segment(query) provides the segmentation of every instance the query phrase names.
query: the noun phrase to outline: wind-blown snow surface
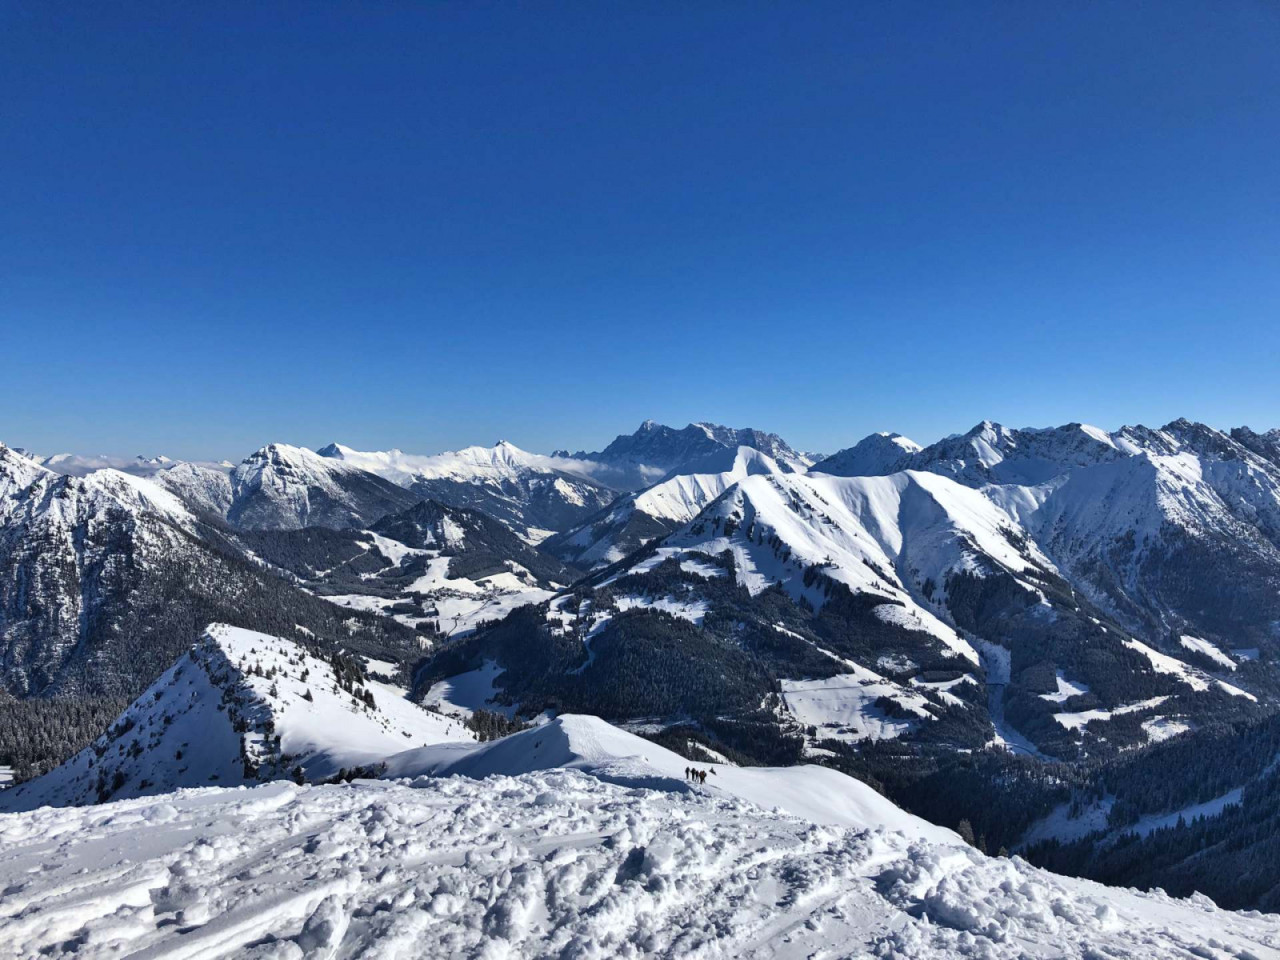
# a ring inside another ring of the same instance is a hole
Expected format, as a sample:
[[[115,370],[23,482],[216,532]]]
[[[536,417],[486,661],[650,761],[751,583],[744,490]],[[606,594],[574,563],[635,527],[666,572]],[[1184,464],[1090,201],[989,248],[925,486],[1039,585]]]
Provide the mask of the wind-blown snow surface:
[[[204,789],[89,808],[51,809],[0,818],[0,957],[266,958],[629,957],[1166,958],[1280,957],[1280,917],[1219,911],[1204,897],[1182,901],[1055,876],[1016,859],[988,858],[968,848],[933,843],[873,824],[821,826],[706,788],[655,790],[611,783],[577,770],[555,769],[479,780],[459,777],[307,787],[279,783],[247,790]]]

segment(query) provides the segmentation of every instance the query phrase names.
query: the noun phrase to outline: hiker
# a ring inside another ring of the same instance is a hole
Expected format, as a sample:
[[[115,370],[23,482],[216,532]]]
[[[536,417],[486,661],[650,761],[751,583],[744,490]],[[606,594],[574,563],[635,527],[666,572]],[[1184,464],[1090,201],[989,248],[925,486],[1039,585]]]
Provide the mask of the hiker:
[[[692,769],[689,767],[685,767],[685,776],[686,780],[690,780],[692,776]]]

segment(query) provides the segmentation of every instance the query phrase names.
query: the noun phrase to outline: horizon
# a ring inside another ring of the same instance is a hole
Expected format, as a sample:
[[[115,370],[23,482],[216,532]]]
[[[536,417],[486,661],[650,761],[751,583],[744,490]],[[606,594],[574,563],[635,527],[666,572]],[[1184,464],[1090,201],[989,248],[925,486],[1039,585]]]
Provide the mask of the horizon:
[[[895,430],[872,430],[829,448],[807,448],[793,443],[785,430],[776,430],[749,424],[724,424],[709,420],[690,421],[682,426],[646,418],[634,431],[613,434],[605,441],[575,449],[571,446],[554,446],[548,449],[535,449],[506,437],[500,437],[491,443],[475,442],[444,449],[417,449],[394,444],[379,448],[357,445],[336,438],[320,443],[298,443],[286,438],[270,439],[249,447],[245,451],[228,455],[209,454],[192,457],[175,457],[162,450],[145,453],[124,453],[112,451],[64,449],[48,452],[0,436],[0,444],[39,460],[65,456],[114,461],[109,466],[152,459],[233,466],[266,447],[277,444],[318,452],[332,444],[360,452],[397,452],[412,456],[437,456],[472,448],[491,449],[505,442],[529,454],[551,457],[556,450],[567,451],[571,459],[578,452],[600,452],[613,440],[635,435],[649,423],[678,431],[700,425],[741,430],[750,429],[777,436],[798,453],[827,457],[850,448],[872,435],[901,436],[924,447],[945,440],[964,436],[986,423],[1012,430],[1047,430],[1076,424],[1100,429],[1111,435],[1128,428],[1162,429],[1181,418],[1202,424],[1224,434],[1235,428],[1243,427],[1262,433],[1280,429],[1280,425],[1241,423],[1208,423],[1192,417],[1175,416],[1163,419],[1156,423],[1126,422],[1113,427],[1081,420],[1068,420],[1061,423],[1034,425],[1008,423],[990,418],[983,418],[966,428],[936,436],[924,438]]]
[[[436,5],[361,13],[338,7],[220,9],[145,3],[123,9],[10,5],[0,12],[9,107],[0,118],[0,318],[9,365],[0,383],[0,435],[36,450],[163,451],[170,457],[227,456],[285,436],[314,447],[335,437],[363,449],[449,450],[501,435],[530,450],[598,448],[628,422],[709,420],[778,431],[799,449],[832,449],[879,429],[937,438],[987,417],[1005,423],[1154,423],[1173,413],[1208,423],[1279,423],[1280,187],[1272,159],[1280,152],[1280,9],[1258,4],[1009,5],[991,1],[960,6],[816,4],[798,9],[732,5],[522,8]]]

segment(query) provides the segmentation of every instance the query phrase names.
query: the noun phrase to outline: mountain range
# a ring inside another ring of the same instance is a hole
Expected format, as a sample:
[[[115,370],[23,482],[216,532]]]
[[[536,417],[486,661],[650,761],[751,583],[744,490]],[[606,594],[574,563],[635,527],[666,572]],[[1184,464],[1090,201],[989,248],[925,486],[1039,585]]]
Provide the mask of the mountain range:
[[[0,446],[0,679],[18,722],[0,752],[34,773],[68,757],[39,752],[22,724],[48,721],[48,703],[140,695],[209,624],[217,621],[389,665],[419,702],[441,706],[472,690],[467,709],[522,719],[568,712],[589,713],[698,755],[777,765],[816,761],[870,781],[904,806],[954,827],[958,810],[990,841],[1125,882],[1107,838],[1224,795],[1259,796],[1270,770],[1263,745],[1238,760],[1239,784],[1228,773],[1190,772],[1153,787],[1174,756],[1202,758],[1191,770],[1218,771],[1224,743],[1266,744],[1280,694],[1280,435],[1175,420],[1162,427],[1012,429],[990,422],[926,446],[883,432],[821,459],[798,453],[775,434],[695,423],[678,430],[650,422],[595,452],[530,454],[504,442],[435,456],[268,444],[237,465],[160,462],[127,473],[112,467],[67,472],[76,458],[34,459]],[[1260,903],[1280,876],[1263,870],[1248,897],[1225,879],[1222,895]],[[1197,836],[1188,828],[1185,849],[1163,835],[1170,877],[1183,870]],[[1248,802],[1237,833],[1272,815],[1265,802]],[[136,769],[123,782],[190,783]]]
[[[932,958],[1268,957],[1279,933],[1274,915],[1224,911],[1202,894],[1181,901],[1162,891],[1121,890],[1051,873],[1018,859],[973,850],[967,824],[956,833],[903,811],[864,783],[822,765],[742,766],[708,754],[695,758],[588,716],[567,714],[490,741],[473,713],[465,722],[411,704],[349,656],[277,637],[214,623],[111,727],[66,765],[39,779],[1,792],[0,918],[5,944],[19,957],[67,953],[94,959],[123,955],[356,957],[361,955],[596,956],[604,947],[622,954],[873,955]]]

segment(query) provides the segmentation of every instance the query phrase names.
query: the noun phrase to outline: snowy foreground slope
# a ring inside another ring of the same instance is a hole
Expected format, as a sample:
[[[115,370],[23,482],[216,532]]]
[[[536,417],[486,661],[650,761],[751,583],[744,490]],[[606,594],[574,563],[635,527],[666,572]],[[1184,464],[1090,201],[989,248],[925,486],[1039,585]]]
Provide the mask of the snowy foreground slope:
[[[283,780],[252,786],[191,788],[99,804],[0,814],[0,957],[155,958],[719,957],[1280,958],[1280,916],[1219,911],[1206,897],[1178,900],[1059,877],[1016,859],[990,858],[964,845],[955,834],[908,814],[858,781],[821,767],[751,768],[699,763],[706,784],[689,784],[683,757],[593,717],[568,715],[489,743],[448,742],[450,723],[378,688],[367,711],[344,686],[344,672],[282,640],[215,626],[164,682],[132,706],[103,752],[126,764],[126,790],[153,790],[176,770],[168,731],[183,730],[217,748],[209,763],[257,757],[258,725],[269,719],[286,752],[323,764],[375,760],[388,779],[308,785]],[[31,785],[66,785],[78,770],[77,759]],[[442,741],[400,750],[405,738]],[[155,780],[146,786],[132,779],[144,768]]]
[[[512,957],[890,957],[1267,958],[1280,956],[1280,917],[1219,911],[1203,897],[1182,901],[1058,877],[1014,859],[988,858],[968,848],[936,844],[870,823],[857,828],[816,825],[706,788],[656,790],[621,786],[576,770],[555,769],[479,780],[457,777],[305,787],[282,782],[250,789],[207,788],[86,808],[47,809],[0,818],[0,957],[305,958]]]

